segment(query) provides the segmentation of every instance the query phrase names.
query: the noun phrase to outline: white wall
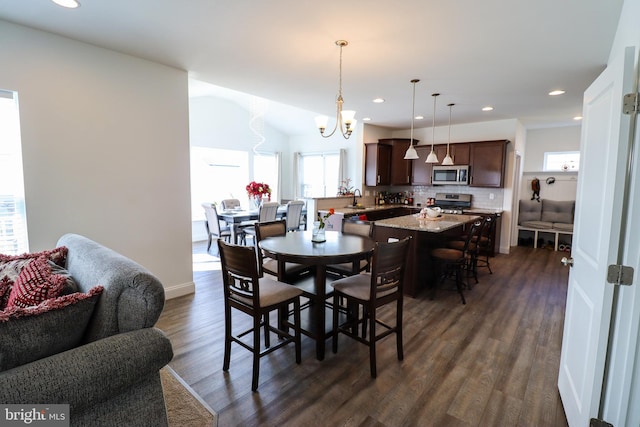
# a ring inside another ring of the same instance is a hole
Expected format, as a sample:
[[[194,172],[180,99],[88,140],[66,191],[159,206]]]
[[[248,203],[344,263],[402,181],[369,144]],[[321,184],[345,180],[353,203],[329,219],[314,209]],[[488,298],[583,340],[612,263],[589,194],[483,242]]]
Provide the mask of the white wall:
[[[0,69],[0,88],[17,91],[19,100],[30,252],[52,248],[62,234],[69,232],[82,234],[118,251],[145,266],[162,281],[170,296],[193,288],[190,229],[187,73],[179,70],[0,20],[3,60]]]
[[[561,127],[532,129],[527,130],[526,141],[526,147],[524,157],[523,172],[535,172],[543,170],[544,162],[544,153],[554,151],[580,151],[580,143],[581,125],[565,126]]]

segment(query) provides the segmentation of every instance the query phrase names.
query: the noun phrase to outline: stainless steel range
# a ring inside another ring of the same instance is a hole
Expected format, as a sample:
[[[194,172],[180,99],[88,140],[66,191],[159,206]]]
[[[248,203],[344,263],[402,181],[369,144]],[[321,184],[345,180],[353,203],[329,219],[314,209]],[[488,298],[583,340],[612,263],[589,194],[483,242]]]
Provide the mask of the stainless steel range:
[[[440,193],[436,193],[434,206],[440,207],[445,214],[463,214],[464,210],[467,210],[471,208],[472,194],[458,194]]]

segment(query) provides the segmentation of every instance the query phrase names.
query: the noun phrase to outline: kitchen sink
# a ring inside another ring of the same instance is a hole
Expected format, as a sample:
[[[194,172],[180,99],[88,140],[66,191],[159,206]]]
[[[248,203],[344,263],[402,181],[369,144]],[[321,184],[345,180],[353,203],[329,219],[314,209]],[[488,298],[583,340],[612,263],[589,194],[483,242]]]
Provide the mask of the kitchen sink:
[[[375,208],[371,207],[365,207],[363,206],[361,207],[349,205],[344,207],[346,209],[351,209],[360,211],[367,210],[371,210]]]

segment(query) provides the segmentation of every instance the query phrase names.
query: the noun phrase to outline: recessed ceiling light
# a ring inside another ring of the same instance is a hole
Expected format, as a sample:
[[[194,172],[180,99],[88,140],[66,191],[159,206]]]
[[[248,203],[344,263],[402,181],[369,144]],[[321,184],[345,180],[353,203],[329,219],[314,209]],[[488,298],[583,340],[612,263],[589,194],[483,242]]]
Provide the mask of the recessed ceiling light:
[[[550,96],[555,96],[564,94],[566,92],[563,90],[554,90],[550,92],[549,93]]]
[[[490,106],[486,106],[482,108],[482,111],[492,111],[494,108]]]
[[[417,120],[421,120],[424,119],[424,116],[418,115],[419,116],[415,116],[416,121]]]
[[[366,117],[361,120],[365,121],[371,121],[371,118],[370,117]]]
[[[376,98],[372,100],[374,101],[372,102],[377,103],[383,103],[386,101],[382,98]]]
[[[573,120],[578,121],[582,120],[583,117],[581,116],[575,116],[573,119]]]
[[[55,3],[61,6],[68,8],[76,8],[80,6],[79,2],[75,0],[51,0]]]

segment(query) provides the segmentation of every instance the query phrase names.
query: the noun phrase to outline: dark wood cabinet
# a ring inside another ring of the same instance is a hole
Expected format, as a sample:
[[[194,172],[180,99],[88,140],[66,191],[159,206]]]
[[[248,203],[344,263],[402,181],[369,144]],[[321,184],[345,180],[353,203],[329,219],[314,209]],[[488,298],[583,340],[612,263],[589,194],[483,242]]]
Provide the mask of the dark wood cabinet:
[[[365,185],[370,186],[389,185],[391,181],[390,179],[391,157],[391,146],[389,145],[376,143],[367,143],[365,146]]]
[[[369,186],[388,185],[407,185],[411,184],[412,168],[412,160],[404,160],[404,155],[409,147],[410,141],[408,138],[396,138],[394,139],[379,139],[378,143],[369,143],[365,144],[365,185]],[[419,141],[413,139],[415,145]]]
[[[411,182],[411,171],[412,161],[404,159],[405,154],[410,145],[410,139],[406,138],[397,138],[393,139],[380,139],[379,144],[387,144],[391,145],[390,176],[390,185],[409,185]],[[417,144],[418,141],[414,139],[414,144]]]
[[[417,153],[419,157],[418,159],[412,160],[412,174],[411,185],[431,185],[432,164],[425,163],[426,159],[429,154],[431,150],[431,146],[423,145],[415,147]]]
[[[497,140],[493,141],[473,142],[469,144],[470,186],[477,187],[492,187],[501,188],[504,184],[504,174],[506,159],[506,146],[509,140]]]
[[[454,165],[468,165],[470,157],[469,147],[469,143],[453,143],[449,145],[449,152],[452,159]],[[438,165],[443,163],[442,162],[446,156],[447,152],[447,144],[440,144],[433,147],[439,161]]]

